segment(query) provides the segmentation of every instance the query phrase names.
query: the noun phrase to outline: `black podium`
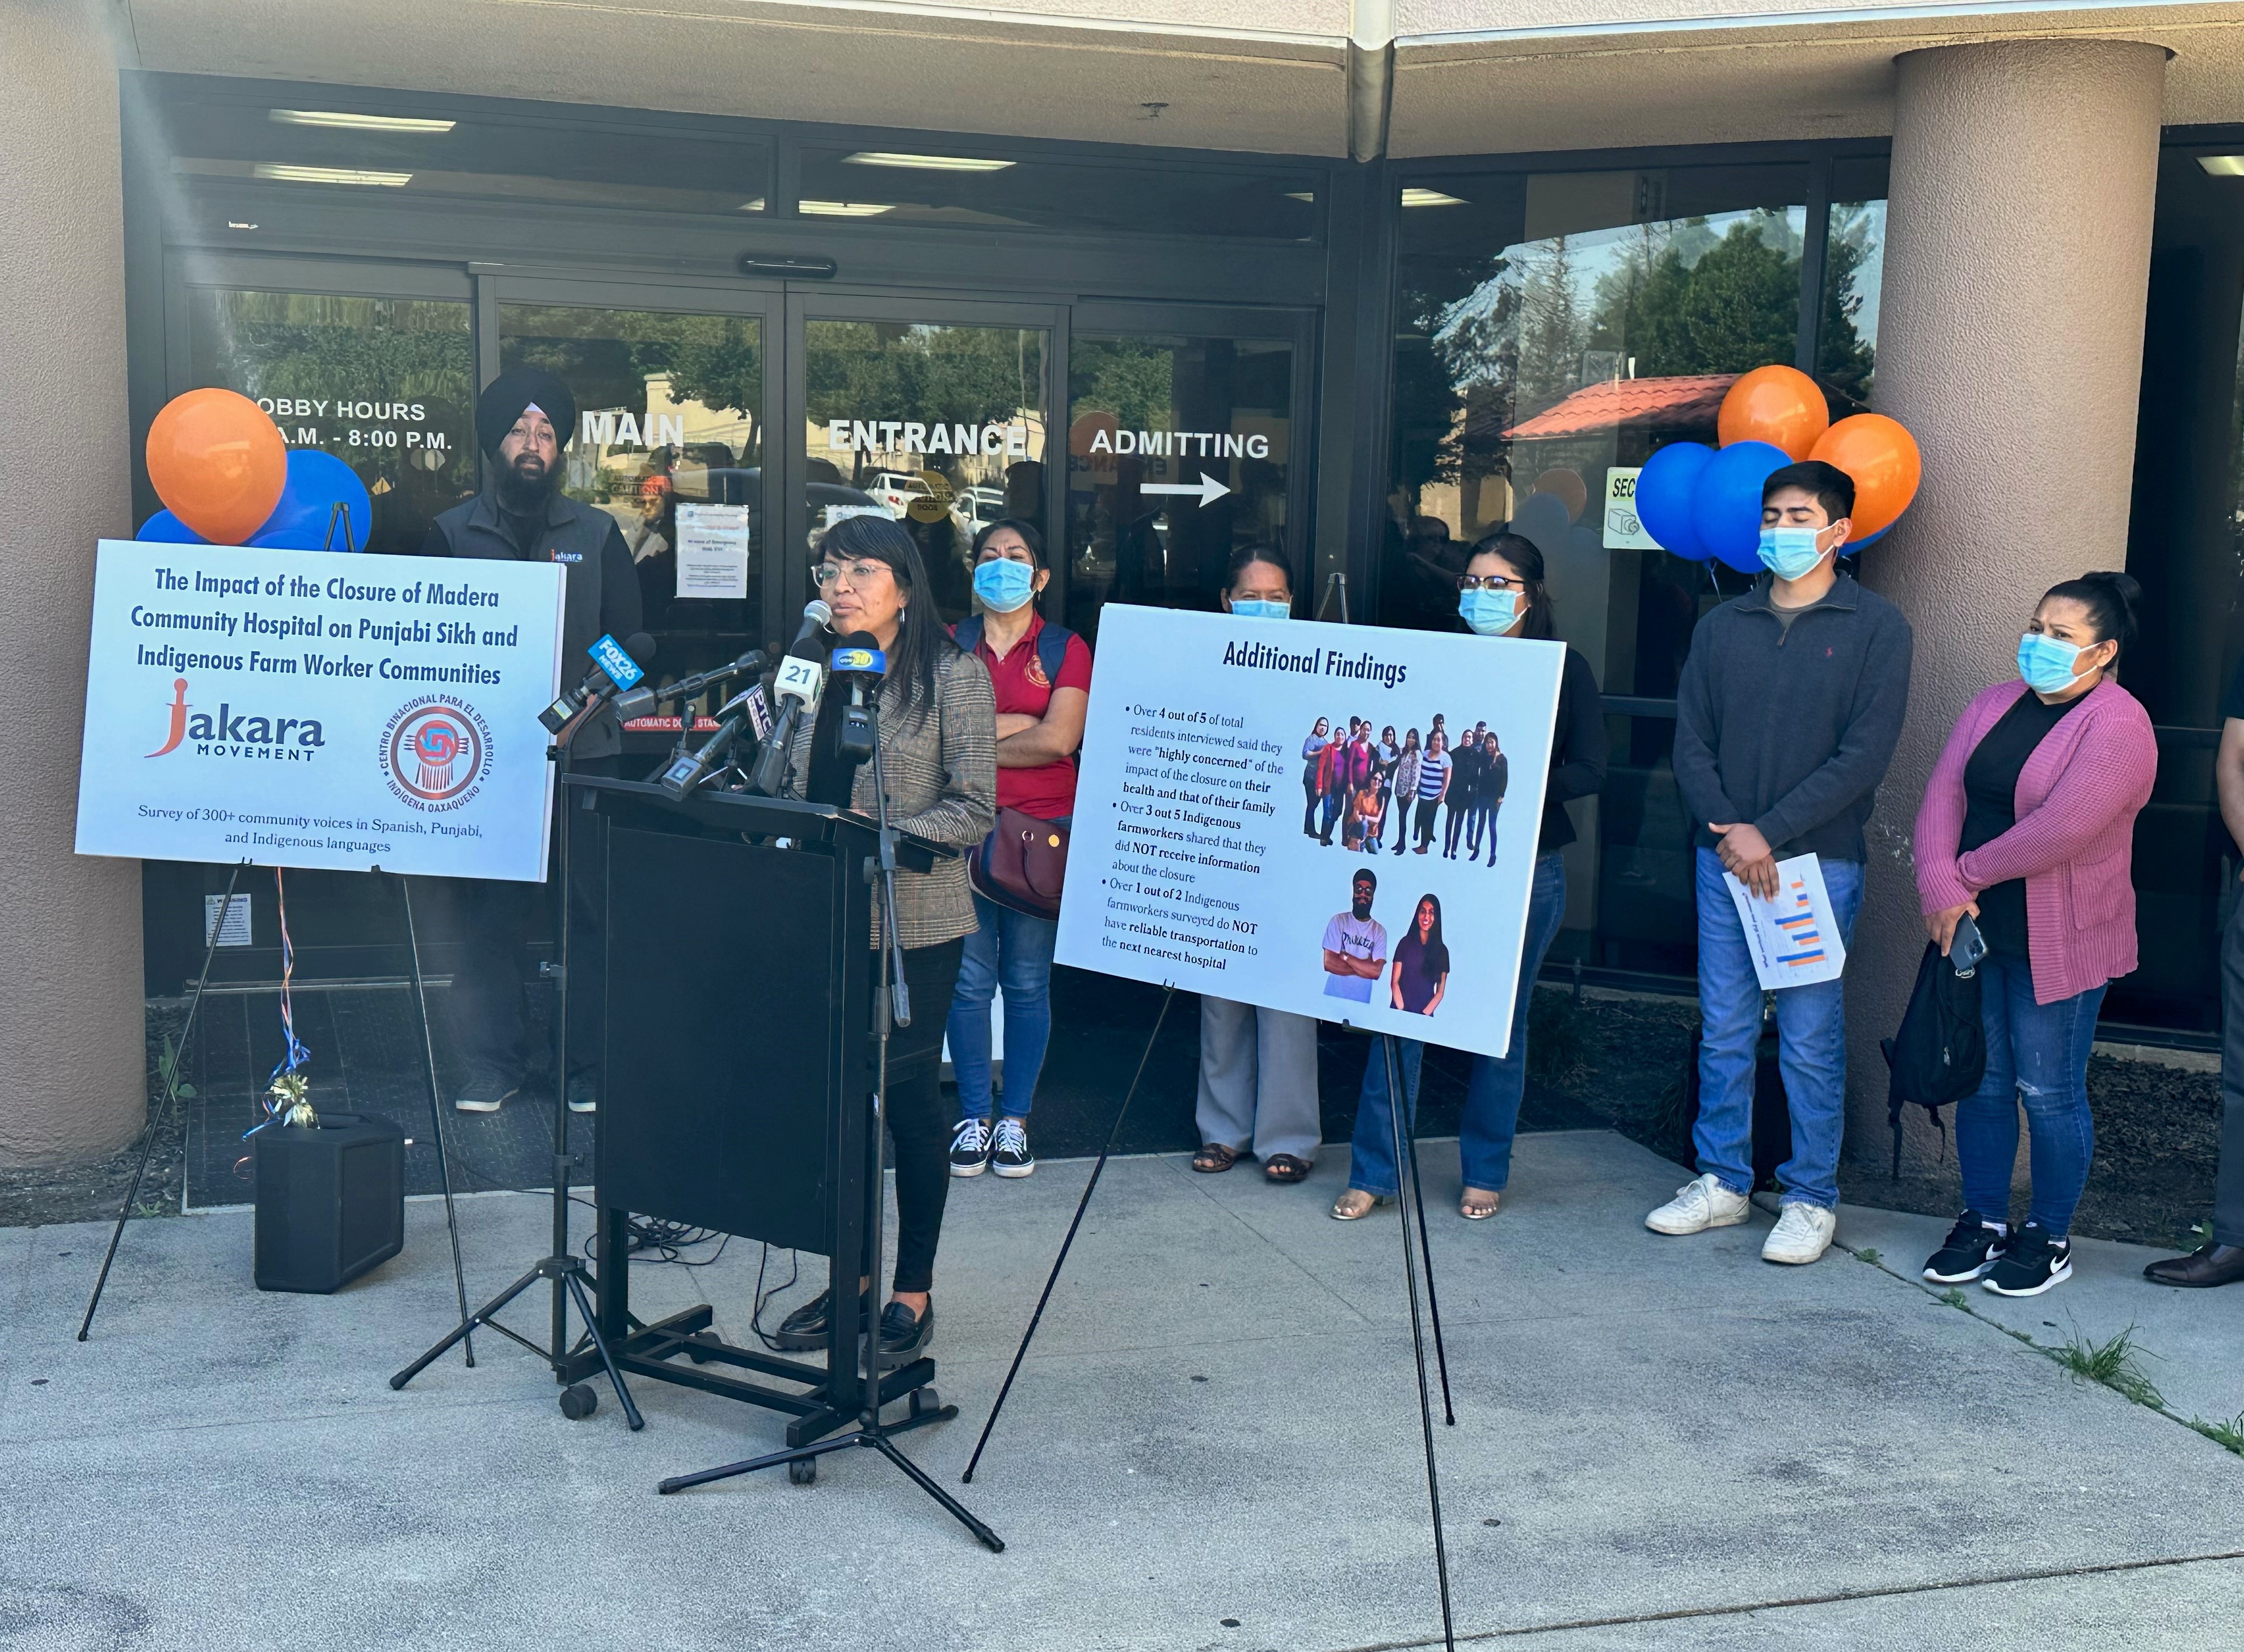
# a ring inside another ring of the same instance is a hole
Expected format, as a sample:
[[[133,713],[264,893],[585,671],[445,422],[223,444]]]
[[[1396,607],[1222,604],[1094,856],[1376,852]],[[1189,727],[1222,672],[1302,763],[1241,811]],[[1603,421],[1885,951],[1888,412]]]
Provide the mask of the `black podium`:
[[[598,1314],[603,1335],[622,1370],[788,1412],[786,1443],[796,1447],[857,1422],[864,1404],[856,1317],[834,1314],[823,1364],[722,1342],[706,1303],[648,1324],[631,1314],[626,1214],[667,1219],[830,1258],[836,1302],[849,1303],[874,1227],[870,1096],[875,1086],[874,880],[879,836],[872,818],[833,806],[703,791],[677,800],[657,784],[573,775],[567,781],[577,854],[591,863],[597,933],[571,935],[571,994],[594,993],[598,1012],[571,1023],[593,1039],[602,1078],[594,1162]],[[914,1416],[937,1414],[914,1393],[933,1382],[935,1362],[923,1357],[881,1376],[881,1402],[915,1394]],[[951,850],[896,834],[898,866],[923,872]],[[573,1352],[563,1381],[583,1382],[602,1370],[597,1349]]]

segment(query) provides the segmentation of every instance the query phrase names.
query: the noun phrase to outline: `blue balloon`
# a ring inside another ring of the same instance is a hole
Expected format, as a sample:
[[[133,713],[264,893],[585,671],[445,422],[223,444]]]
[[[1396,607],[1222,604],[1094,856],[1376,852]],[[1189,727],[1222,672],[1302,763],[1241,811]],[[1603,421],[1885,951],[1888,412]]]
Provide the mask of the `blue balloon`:
[[[208,542],[181,521],[170,510],[159,510],[144,524],[135,537],[139,542],[204,545]]]
[[[1890,531],[1892,524],[1862,539],[1850,539],[1842,549],[1842,554],[1850,555],[1876,543],[1886,536]]]
[[[1693,518],[1701,544],[1724,564],[1740,572],[1758,573],[1763,568],[1759,558],[1762,484],[1771,473],[1794,462],[1781,449],[1767,443],[1747,441],[1727,445],[1713,457],[1699,477]]]
[[[1689,559],[1704,560],[1710,554],[1700,540],[1693,519],[1693,508],[1699,477],[1716,455],[1714,450],[1700,443],[1673,443],[1652,453],[1638,476],[1634,498],[1636,514],[1645,531],[1667,552]]]
[[[334,455],[312,448],[294,448],[287,453],[286,484],[274,510],[248,544],[252,546],[311,551],[365,549],[370,530],[371,502],[367,488],[349,465]],[[329,544],[330,524],[336,504],[344,505],[350,523],[348,545],[339,524]]]

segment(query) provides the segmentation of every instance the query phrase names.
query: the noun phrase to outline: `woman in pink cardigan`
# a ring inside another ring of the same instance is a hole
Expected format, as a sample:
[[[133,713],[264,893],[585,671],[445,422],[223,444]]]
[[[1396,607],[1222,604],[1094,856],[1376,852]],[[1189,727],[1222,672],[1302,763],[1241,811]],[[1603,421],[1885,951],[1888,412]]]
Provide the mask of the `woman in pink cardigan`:
[[[2095,1139],[2085,1080],[2099,1007],[2109,981],[2136,968],[2135,904],[2131,876],[2132,824],[2151,795],[2157,766],[2153,731],[2146,711],[2111,675],[2136,638],[2137,582],[2121,572],[2093,572],[2054,586],[2041,601],[2018,647],[2019,677],[1982,691],[1957,723],[1930,778],[1914,830],[1916,877],[1929,932],[1947,954],[1961,917],[1970,914],[1991,950],[1979,966],[1986,1061],[1984,1082],[1956,1108],[1956,1137],[1966,1208],[1924,1277],[1950,1284],[1980,1277],[1985,1289],[2006,1296],[2036,1296],[2070,1276],[2069,1224],[2086,1181]],[[2031,1190],[2029,1217],[2014,1233],[2008,1222],[2021,1096],[2027,1114]]]

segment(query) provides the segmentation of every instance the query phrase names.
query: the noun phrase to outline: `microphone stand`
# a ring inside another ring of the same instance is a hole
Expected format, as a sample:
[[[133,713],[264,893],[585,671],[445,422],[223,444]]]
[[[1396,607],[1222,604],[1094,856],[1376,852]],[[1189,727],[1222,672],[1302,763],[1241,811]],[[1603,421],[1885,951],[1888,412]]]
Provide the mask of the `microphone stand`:
[[[882,988],[874,994],[875,1054],[871,1146],[869,1267],[876,1270],[882,1262],[885,1206],[884,1170],[889,1044],[893,1028],[910,1026],[910,1002],[896,916],[896,834],[889,820],[881,753],[877,696],[865,701],[872,731],[872,762],[877,827],[878,858],[863,868],[868,882],[878,880],[882,895],[880,947]],[[790,1478],[807,1479],[794,1466],[810,1464],[824,1454],[854,1446],[876,1450],[994,1553],[1005,1551],[1003,1540],[897,1448],[889,1436],[957,1415],[956,1405],[921,1408],[915,1396],[913,1415],[892,1426],[882,1419],[879,1315],[861,1314],[862,1397],[859,1426],[852,1432],[765,1456],[662,1481],[657,1490],[665,1494],[783,1463],[790,1466]],[[844,1312],[842,1280],[829,1279],[830,1312]],[[842,1272],[837,1257],[834,1272]]]
[[[570,1179],[575,1161],[568,1148],[567,1052],[571,855],[571,814],[576,801],[566,787],[574,739],[605,703],[607,695],[596,696],[553,736],[547,755],[556,764],[560,803],[558,870],[558,961],[551,972],[557,985],[552,1152],[552,1234],[551,1252],[388,1382],[396,1391],[480,1324],[496,1331],[546,1361],[558,1382],[573,1351],[567,1339],[566,1308],[573,1301],[633,1432],[645,1425],[605,1337],[586,1283],[590,1269],[571,1247],[569,1235]],[[540,1277],[551,1282],[551,1345],[542,1348],[493,1317]],[[558,1401],[564,1415],[577,1420],[590,1416],[597,1405],[597,1392],[586,1383],[565,1387]]]

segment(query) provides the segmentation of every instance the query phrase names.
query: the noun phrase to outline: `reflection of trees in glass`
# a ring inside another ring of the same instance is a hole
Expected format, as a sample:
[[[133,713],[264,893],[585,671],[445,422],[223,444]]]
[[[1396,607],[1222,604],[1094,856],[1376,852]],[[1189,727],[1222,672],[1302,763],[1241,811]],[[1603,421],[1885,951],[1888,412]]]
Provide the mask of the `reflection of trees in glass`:
[[[506,305],[501,314],[503,366],[534,365],[552,372],[571,388],[581,409],[638,408],[645,403],[647,377],[667,373],[674,399],[754,418],[760,416],[762,384],[759,324],[754,319],[551,306]]]
[[[1834,207],[1826,262],[1822,324],[1816,367],[1817,376],[1828,386],[1856,404],[1867,404],[1875,369],[1875,337],[1863,337],[1858,323],[1864,304],[1863,272],[1882,259],[1882,246],[1878,238],[1879,215],[1868,205]]]
[[[1704,219],[1684,220],[1655,251],[1653,236],[1641,236],[1619,269],[1601,278],[1590,332],[1583,345],[1599,344],[1634,356],[1639,378],[1740,371],[1775,362],[1789,362],[1795,353],[1799,319],[1800,244],[1783,212],[1765,209],[1740,217],[1717,240]]]
[[[968,423],[1011,420],[1020,410],[1042,408],[1044,335],[1039,331],[1011,328],[928,326],[865,322],[812,321],[808,325],[806,366],[808,418],[816,424],[836,419],[909,418],[925,423]]]
[[[267,292],[228,291],[211,294],[213,326],[196,328],[197,344],[213,349],[216,358],[199,364],[201,381],[223,383],[253,398],[410,400],[461,410],[473,400],[472,357],[466,304]]]
[[[1078,335],[1071,343],[1070,367],[1071,416],[1093,410],[1113,413],[1121,428],[1162,429],[1172,423],[1174,377],[1173,349],[1161,343],[1144,338]]]

